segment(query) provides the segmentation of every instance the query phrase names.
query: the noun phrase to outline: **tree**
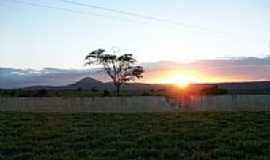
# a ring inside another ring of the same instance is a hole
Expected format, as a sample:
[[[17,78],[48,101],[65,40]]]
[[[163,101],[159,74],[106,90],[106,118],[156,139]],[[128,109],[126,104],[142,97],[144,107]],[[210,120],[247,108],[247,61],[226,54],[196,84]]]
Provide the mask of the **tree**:
[[[118,51],[114,51],[111,53],[107,54],[104,49],[98,49],[91,52],[85,57],[86,63],[86,65],[101,65],[105,71],[109,76],[111,78],[116,89],[117,96],[121,95],[120,94],[120,91],[121,85],[129,81],[139,79],[143,77],[142,75],[144,71],[142,66],[137,66],[135,65],[136,61],[132,54],[126,54],[126,53],[119,56],[115,54],[120,52]]]

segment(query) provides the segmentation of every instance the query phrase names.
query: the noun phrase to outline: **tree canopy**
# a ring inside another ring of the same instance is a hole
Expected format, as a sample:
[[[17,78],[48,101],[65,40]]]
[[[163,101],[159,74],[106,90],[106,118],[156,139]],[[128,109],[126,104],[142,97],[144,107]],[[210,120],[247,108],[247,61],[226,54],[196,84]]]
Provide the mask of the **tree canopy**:
[[[86,65],[101,65],[105,71],[109,76],[112,80],[114,85],[115,85],[117,91],[117,95],[121,94],[120,93],[120,89],[121,85],[129,81],[133,81],[137,79],[139,79],[143,77],[142,75],[144,71],[143,67],[141,66],[136,65],[137,60],[134,58],[132,54],[126,53],[122,54],[118,56],[116,53],[120,52],[118,51],[113,51],[112,53],[108,53],[103,49],[97,49],[87,54],[85,58],[86,62]]]

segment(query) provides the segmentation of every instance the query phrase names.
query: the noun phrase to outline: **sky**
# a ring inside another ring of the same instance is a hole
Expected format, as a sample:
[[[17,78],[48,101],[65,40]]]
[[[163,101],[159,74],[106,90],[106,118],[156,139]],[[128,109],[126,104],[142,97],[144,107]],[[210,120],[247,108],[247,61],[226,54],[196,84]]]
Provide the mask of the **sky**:
[[[52,66],[53,67],[75,68],[82,67],[82,61],[86,53],[97,48],[102,48],[109,49],[112,47],[117,47],[132,52],[141,62],[170,60],[177,61],[191,61],[199,59],[208,59],[228,57],[238,57],[249,56],[262,57],[270,53],[270,1],[266,0],[210,1],[200,0],[182,1],[178,0],[156,1],[152,0],[148,1],[140,0],[135,1],[117,0],[113,1],[101,0],[97,1],[91,0],[75,0],[75,2],[79,2],[151,16],[170,19],[171,21],[184,24],[184,26],[150,20],[113,13],[87,7],[78,6],[68,3],[64,3],[60,0],[21,0],[24,2],[46,5],[71,9],[83,12],[88,14],[81,14],[69,12],[57,9],[53,9],[28,5],[15,0],[6,0],[0,2],[0,35],[1,66],[31,68]],[[101,15],[105,16],[93,16],[92,13]]]
[[[0,67],[27,68],[37,69],[47,67],[84,69],[83,60],[87,53],[98,48],[102,48],[109,50],[115,47],[120,48],[135,55],[139,62],[143,63],[165,61],[172,61],[182,63],[192,63],[200,60],[223,59],[245,57],[257,57],[262,58],[270,55],[270,0],[191,0],[187,1],[179,0],[138,0],[134,1],[128,0],[116,0],[112,1],[104,0],[72,0],[76,2],[128,12],[139,14],[145,17],[154,17],[152,20],[145,18],[136,17],[89,7],[76,5],[59,0],[4,0],[0,2]]]

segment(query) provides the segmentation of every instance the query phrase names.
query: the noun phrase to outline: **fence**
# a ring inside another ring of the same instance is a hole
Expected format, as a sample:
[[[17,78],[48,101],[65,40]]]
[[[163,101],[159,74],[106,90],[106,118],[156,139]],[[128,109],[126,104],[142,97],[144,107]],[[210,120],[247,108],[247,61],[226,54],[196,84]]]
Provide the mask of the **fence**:
[[[75,97],[77,98],[71,97],[67,98],[57,97],[45,97],[41,98],[27,97],[0,97],[0,111],[38,112],[167,112],[175,110],[166,102],[165,97],[95,97],[83,98]]]
[[[64,98],[62,97],[45,97],[41,98],[27,97],[0,97],[0,111],[7,111],[30,112],[123,112],[121,113],[130,112],[176,112],[199,111],[270,111],[270,95],[221,95],[217,96],[183,96],[176,98],[168,98],[160,96],[149,96],[127,97],[75,97]]]

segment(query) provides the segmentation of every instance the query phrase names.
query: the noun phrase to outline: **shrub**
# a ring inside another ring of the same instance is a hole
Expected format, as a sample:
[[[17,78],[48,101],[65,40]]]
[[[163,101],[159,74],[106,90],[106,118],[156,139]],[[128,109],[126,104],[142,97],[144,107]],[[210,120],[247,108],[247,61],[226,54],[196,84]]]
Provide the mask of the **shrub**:
[[[107,90],[103,90],[103,92],[102,96],[110,96],[110,92]]]

